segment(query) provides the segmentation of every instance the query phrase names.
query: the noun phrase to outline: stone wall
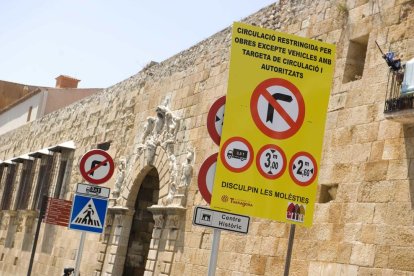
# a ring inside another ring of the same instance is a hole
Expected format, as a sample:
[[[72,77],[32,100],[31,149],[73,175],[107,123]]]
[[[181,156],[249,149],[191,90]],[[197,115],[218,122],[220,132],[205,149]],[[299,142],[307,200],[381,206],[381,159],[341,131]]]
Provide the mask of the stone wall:
[[[336,66],[327,119],[322,162],[319,177],[321,201],[316,206],[313,228],[297,227],[290,275],[408,275],[414,272],[413,184],[411,171],[413,154],[414,128],[385,120],[383,112],[388,70],[375,44],[376,40],[383,49],[391,49],[401,53],[406,61],[414,56],[413,13],[414,1],[394,0],[356,0],[340,1],[282,0],[245,19],[245,22],[337,44]],[[65,198],[71,199],[77,182],[82,181],[77,165],[81,156],[99,143],[111,141],[109,152],[117,162],[123,157],[130,161],[124,186],[116,203],[126,211],[114,213],[104,235],[88,234],[81,267],[82,275],[121,275],[133,214],[133,208],[144,173],[155,167],[160,177],[160,197],[157,205],[152,209],[155,221],[145,275],[193,275],[206,274],[212,239],[211,230],[192,225],[193,206],[205,204],[197,188],[197,175],[202,162],[210,155],[218,150],[207,133],[206,122],[207,113],[213,101],[226,93],[230,39],[230,27],[163,62],[149,65],[136,75],[88,98],[0,137],[0,159],[7,159],[72,140],[76,146],[69,185]],[[290,226],[277,222],[252,218],[248,236],[226,233],[222,234],[216,275],[282,275]],[[80,234],[57,226],[52,252],[41,253],[39,248],[33,272],[37,275],[58,275],[65,266],[74,266]],[[158,105],[167,107],[180,122],[172,148],[157,146],[151,162],[147,155],[148,145],[144,136],[149,117],[155,116]],[[194,149],[194,171],[186,194],[186,204],[169,209],[165,205],[171,192],[174,175],[185,165],[188,148]],[[25,275],[30,252],[21,250],[20,234],[15,234],[15,247],[0,245],[0,270],[5,275]],[[367,50],[363,73],[352,81],[344,81],[350,41],[359,41],[366,37]],[[10,213],[3,211],[0,235],[6,237]],[[24,225],[21,231],[32,231],[30,225]],[[115,176],[106,186],[115,187]],[[39,244],[43,243],[44,224]],[[143,153],[138,149],[143,143]]]

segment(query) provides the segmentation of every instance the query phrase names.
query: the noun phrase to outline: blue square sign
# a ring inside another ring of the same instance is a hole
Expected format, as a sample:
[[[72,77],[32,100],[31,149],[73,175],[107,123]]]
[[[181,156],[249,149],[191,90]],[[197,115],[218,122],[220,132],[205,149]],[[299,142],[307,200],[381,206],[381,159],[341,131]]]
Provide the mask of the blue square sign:
[[[102,233],[105,222],[106,215],[108,203],[108,199],[106,199],[91,197],[75,194],[72,206],[72,209],[68,228],[71,229],[91,232],[98,233]]]

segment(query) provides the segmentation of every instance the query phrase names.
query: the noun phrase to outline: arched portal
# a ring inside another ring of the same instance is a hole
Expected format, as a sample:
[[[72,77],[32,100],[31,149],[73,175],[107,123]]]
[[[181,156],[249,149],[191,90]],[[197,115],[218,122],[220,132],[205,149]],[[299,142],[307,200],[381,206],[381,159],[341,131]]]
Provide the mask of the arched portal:
[[[152,234],[154,226],[154,222],[153,215],[147,209],[149,206],[156,205],[159,197],[159,176],[156,168],[152,168],[146,175],[142,181],[135,202],[135,211],[132,220],[131,228],[124,267],[123,274],[124,276],[128,276],[132,275],[136,276],[143,275],[145,270],[145,265],[149,251]]]

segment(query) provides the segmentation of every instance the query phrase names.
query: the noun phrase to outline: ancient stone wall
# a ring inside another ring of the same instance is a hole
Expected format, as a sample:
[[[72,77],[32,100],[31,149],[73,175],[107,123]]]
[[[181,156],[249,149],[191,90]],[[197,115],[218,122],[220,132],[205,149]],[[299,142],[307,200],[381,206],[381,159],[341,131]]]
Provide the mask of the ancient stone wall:
[[[375,44],[375,40],[384,49],[391,49],[400,53],[406,61],[414,56],[413,9],[414,1],[394,0],[357,0],[338,1],[284,0],[270,6],[245,19],[248,23],[325,41],[337,45],[336,66],[327,119],[322,162],[319,175],[320,201],[316,207],[313,228],[297,227],[290,275],[407,275],[414,272],[414,249],[412,164],[414,128],[385,120],[383,113],[388,70]],[[198,171],[203,161],[218,149],[211,140],[206,130],[206,118],[210,105],[226,92],[231,34],[228,28],[187,50],[163,62],[149,65],[136,75],[92,96],[0,137],[0,159],[4,160],[72,140],[76,147],[69,185],[64,199],[71,199],[77,182],[83,181],[77,167],[81,155],[99,144],[110,141],[111,145],[108,151],[118,163],[123,157],[128,161],[127,172],[113,202],[112,210],[103,235],[88,234],[81,267],[82,275],[121,275],[128,245],[129,231],[133,225],[135,199],[146,173],[153,167],[158,171],[160,186],[158,204],[151,209],[155,220],[146,267],[147,275],[206,275],[212,239],[211,230],[192,225],[193,206],[205,204],[197,188]],[[217,270],[217,275],[282,275],[290,226],[277,222],[252,218],[248,236],[222,233]],[[34,213],[2,211],[0,230],[0,271],[5,275],[26,275],[30,251],[22,249],[23,241],[33,233]],[[42,251],[39,245],[33,273],[37,275],[58,275],[65,266],[74,266],[80,233],[59,227],[42,225],[40,244],[53,235],[53,247]],[[362,69],[344,79],[346,72],[356,58],[350,54],[355,43],[367,50]],[[194,169],[188,187],[184,192],[185,201],[176,202],[181,170],[187,164]],[[164,125],[157,116],[160,106],[174,123]],[[105,185],[115,189],[117,176]],[[189,148],[194,150],[194,156],[187,162]],[[159,123],[160,129],[150,127],[150,122]],[[168,136],[175,127],[173,138]],[[170,137],[174,143],[167,143]]]

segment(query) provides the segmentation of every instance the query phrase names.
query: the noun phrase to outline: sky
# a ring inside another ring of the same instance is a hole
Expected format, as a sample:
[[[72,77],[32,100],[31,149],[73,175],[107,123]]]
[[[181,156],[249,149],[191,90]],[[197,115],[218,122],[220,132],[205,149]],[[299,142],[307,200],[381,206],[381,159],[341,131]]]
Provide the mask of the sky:
[[[49,0],[36,1],[29,0],[0,0],[0,80],[32,85],[55,87],[55,77],[64,74],[81,80],[78,87],[83,88],[101,87],[105,88],[115,84],[137,73],[150,61],[160,62],[190,47],[251,14],[272,3],[277,0],[219,0],[199,1],[179,0],[171,1],[153,0],[149,1],[131,0]]]

